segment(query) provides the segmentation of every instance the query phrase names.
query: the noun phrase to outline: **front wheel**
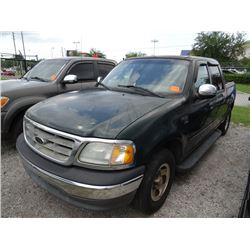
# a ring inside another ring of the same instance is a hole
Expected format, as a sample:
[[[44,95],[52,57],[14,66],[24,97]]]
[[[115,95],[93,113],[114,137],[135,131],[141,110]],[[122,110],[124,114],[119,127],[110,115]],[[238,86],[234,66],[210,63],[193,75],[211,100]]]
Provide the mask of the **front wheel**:
[[[146,214],[150,214],[155,212],[161,208],[165,201],[168,195],[173,182],[174,177],[175,173],[175,162],[174,157],[172,153],[166,149],[162,149],[162,150],[153,155],[153,156],[149,162],[146,167],[146,171],[142,182],[137,192],[134,202],[135,207]]]
[[[23,131],[23,118],[24,114],[20,114],[15,120],[15,121],[12,127],[12,134],[11,136],[13,141],[16,141],[18,137]]]

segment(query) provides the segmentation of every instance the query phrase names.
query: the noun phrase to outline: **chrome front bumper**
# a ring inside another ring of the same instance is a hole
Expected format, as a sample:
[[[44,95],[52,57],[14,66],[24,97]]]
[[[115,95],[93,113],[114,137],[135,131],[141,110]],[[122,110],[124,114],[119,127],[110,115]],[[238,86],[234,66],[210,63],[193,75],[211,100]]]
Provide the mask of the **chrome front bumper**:
[[[58,176],[48,172],[36,166],[21,155],[23,162],[25,168],[34,175],[39,177],[48,183],[60,190],[64,191],[68,195],[82,199],[103,200],[107,200],[116,198],[127,195],[137,190],[143,178],[143,174],[137,177],[120,184],[109,186],[99,186],[86,184],[73,181]]]

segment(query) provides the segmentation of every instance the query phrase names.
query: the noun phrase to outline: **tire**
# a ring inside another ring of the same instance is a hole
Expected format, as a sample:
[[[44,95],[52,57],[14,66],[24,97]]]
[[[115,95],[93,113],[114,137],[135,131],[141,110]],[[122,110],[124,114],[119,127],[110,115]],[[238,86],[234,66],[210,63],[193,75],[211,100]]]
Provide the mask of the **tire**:
[[[23,115],[24,114],[20,115],[15,119],[12,129],[12,140],[15,141],[16,141],[18,137],[23,131]]]
[[[136,194],[135,198],[133,202],[134,207],[144,213],[149,214],[153,213],[160,209],[164,203],[168,195],[173,182],[174,177],[175,173],[175,162],[173,154],[167,149],[163,149],[153,155],[146,167],[146,171],[144,177],[140,186]]]
[[[224,121],[219,127],[220,131],[221,129],[222,135],[223,137],[227,132],[228,131],[231,119],[231,109],[226,116],[225,120]]]

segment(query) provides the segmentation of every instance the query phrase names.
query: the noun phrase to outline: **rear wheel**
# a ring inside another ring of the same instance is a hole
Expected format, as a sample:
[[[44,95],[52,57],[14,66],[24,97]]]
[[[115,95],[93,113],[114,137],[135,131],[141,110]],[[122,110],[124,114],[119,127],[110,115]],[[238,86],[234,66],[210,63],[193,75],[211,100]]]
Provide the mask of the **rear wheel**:
[[[221,131],[223,136],[226,134],[229,128],[230,123],[231,119],[231,109],[226,116],[226,117],[224,121],[219,127],[219,128]]]
[[[137,192],[134,202],[135,207],[141,211],[145,213],[150,214],[155,212],[161,208],[165,201],[167,197],[173,182],[175,171],[175,162],[174,157],[172,153],[165,148],[157,153],[153,155],[153,156],[149,162],[146,167],[146,171],[142,182]]]

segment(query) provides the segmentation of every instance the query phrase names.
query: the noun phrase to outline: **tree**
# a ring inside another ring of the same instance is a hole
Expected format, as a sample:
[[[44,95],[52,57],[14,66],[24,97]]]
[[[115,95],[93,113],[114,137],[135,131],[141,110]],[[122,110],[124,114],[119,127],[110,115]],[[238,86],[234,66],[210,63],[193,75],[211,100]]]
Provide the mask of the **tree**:
[[[68,50],[67,52],[67,56],[77,56],[92,57],[102,58],[106,58],[106,55],[100,51],[94,48],[93,48],[88,52],[80,52],[76,50]]]
[[[126,58],[137,57],[141,57],[146,56],[146,54],[141,52],[130,52],[125,55]]]
[[[106,57],[106,55],[100,51],[94,48],[92,48],[89,53],[90,57],[107,58]]]
[[[249,67],[250,69],[250,58],[245,57],[241,59],[240,60],[239,62],[240,66],[246,67]]]
[[[227,64],[234,63],[238,61],[238,57],[242,56],[244,52],[244,45],[246,41],[245,38],[246,34],[238,32],[236,34],[232,34],[219,31],[214,32],[200,32],[195,39],[195,42],[192,49],[191,53],[192,55],[208,57],[214,58],[218,60],[222,64]]]

